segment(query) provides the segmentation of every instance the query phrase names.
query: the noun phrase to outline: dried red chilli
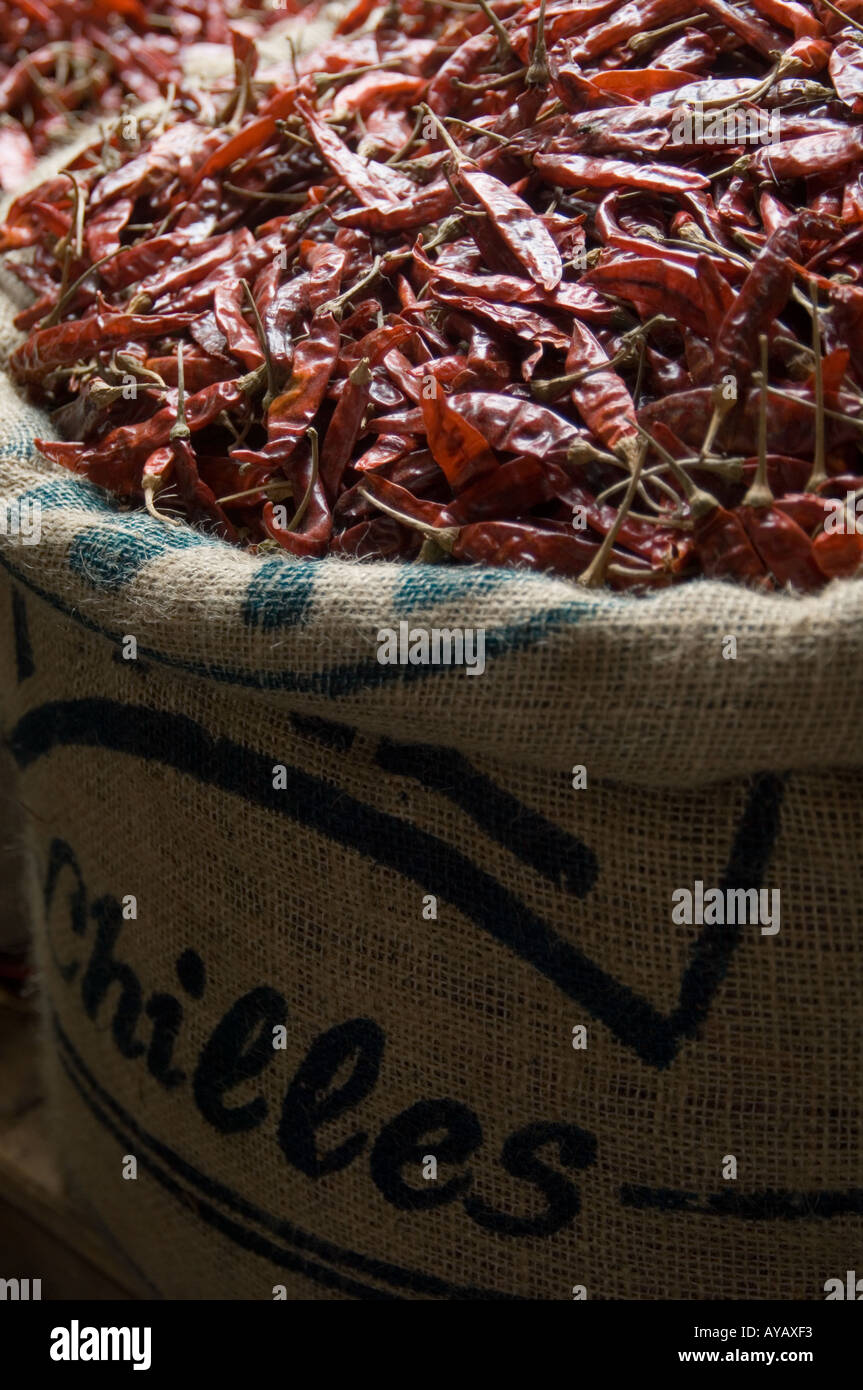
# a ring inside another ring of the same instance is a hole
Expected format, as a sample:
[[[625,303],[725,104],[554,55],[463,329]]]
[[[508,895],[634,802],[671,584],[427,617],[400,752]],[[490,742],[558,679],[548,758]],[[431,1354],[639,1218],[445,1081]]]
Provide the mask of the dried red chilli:
[[[0,130],[0,188],[13,189],[29,175],[36,159],[68,134],[82,111],[119,112],[130,96],[144,102],[156,99],[183,79],[183,47],[199,41],[229,45],[234,35],[249,42],[252,36],[302,6],[292,0],[273,9],[261,8],[252,18],[230,0],[210,0],[204,6],[192,0],[149,0],[146,5],[130,0],[118,5],[104,0],[15,0],[0,7],[0,113],[8,123]],[[241,33],[231,29],[241,19]]]
[[[772,588],[814,589],[859,567],[858,536],[836,533],[832,500],[857,483],[863,426],[863,289],[858,252],[863,223],[863,65],[846,29],[804,0],[705,1],[697,10],[680,0],[580,4],[497,3],[494,15],[423,4],[385,10],[372,33],[356,33],[374,11],[359,0],[320,53],[256,68],[255,21],[209,5],[198,37],[233,44],[234,78],[186,92],[171,31],[149,40],[146,10],[131,1],[109,32],[103,5],[33,2],[42,28],[0,72],[0,106],[34,97],[34,78],[64,86],[53,60],[60,42],[89,59],[94,79],[74,96],[88,102],[120,82],[136,95],[178,93],[158,116],[140,118],[132,145],[118,122],[62,174],[11,204],[0,245],[35,300],[17,319],[26,336],[9,367],[72,438],[41,442],[43,453],[113,492],[139,499],[161,523],[199,525],[231,541],[308,560],[328,554],[515,565],[636,591],[704,575]],[[0,17],[0,58],[23,30]],[[179,25],[183,4],[149,7]]]

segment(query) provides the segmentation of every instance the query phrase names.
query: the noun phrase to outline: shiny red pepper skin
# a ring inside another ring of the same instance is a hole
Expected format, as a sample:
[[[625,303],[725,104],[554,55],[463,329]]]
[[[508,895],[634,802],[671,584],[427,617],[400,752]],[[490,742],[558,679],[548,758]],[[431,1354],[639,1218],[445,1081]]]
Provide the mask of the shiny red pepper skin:
[[[12,354],[11,369],[71,438],[41,444],[46,455],[117,493],[253,548],[266,540],[303,562],[329,554],[416,559],[431,527],[451,563],[514,565],[637,591],[703,574],[770,589],[813,590],[860,567],[858,536],[826,529],[835,499],[856,488],[856,458],[863,431],[863,192],[863,62],[841,19],[807,0],[708,0],[697,10],[683,0],[547,0],[543,40],[538,1],[494,0],[495,29],[486,12],[405,1],[344,42],[371,11],[358,0],[331,42],[290,62],[258,67],[252,14],[232,30],[220,0],[161,0],[160,14],[185,15],[183,37],[232,44],[234,79],[189,94],[178,80],[178,47],[138,0],[89,0],[81,7],[24,0],[0,13],[0,144],[10,166],[36,148],[67,111],[105,95],[116,112],[125,94],[178,96],[129,135],[118,120],[64,172],[11,204],[0,247],[27,252],[12,269],[34,299],[16,317],[27,340]],[[709,140],[678,128],[689,102],[715,118]],[[749,139],[743,119],[776,122],[783,138]],[[33,106],[26,132],[13,130],[15,101]],[[181,429],[175,392],[182,356],[185,404]],[[767,390],[753,373],[764,336]],[[57,45],[70,23],[80,24],[57,65]],[[570,523],[576,506],[587,522],[581,535]]]
[[[38,330],[23,344],[14,350],[9,359],[10,369],[17,381],[24,383],[38,383],[54,368],[71,364],[98,351],[121,346],[141,338],[162,337],[187,328],[193,319],[187,315],[172,315],[154,316],[104,313],[79,322],[64,323]]]

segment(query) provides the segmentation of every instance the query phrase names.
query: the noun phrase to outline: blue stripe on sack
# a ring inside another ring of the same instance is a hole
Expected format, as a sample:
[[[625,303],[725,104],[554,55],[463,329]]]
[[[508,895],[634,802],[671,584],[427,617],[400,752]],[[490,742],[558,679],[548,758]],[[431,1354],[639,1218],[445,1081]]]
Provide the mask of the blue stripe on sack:
[[[377,661],[363,662],[308,673],[286,670],[273,672],[250,671],[186,660],[139,644],[139,653],[171,668],[231,685],[262,690],[322,695],[328,698],[336,698],[398,682],[408,683],[437,675],[452,676],[451,668],[432,666],[382,666]],[[529,649],[546,640],[552,628],[575,624],[595,611],[595,606],[575,600],[520,622],[486,633],[486,656],[504,656],[511,652]],[[0,546],[0,563],[23,585],[54,608],[89,630],[116,643],[122,635],[104,627],[72,605],[34,583],[28,573],[18,571],[9,561],[8,555]],[[616,598],[604,602],[620,603]]]
[[[109,531],[107,525],[81,532],[72,542],[68,557],[71,570],[98,588],[117,589],[132,581],[146,564],[163,556],[168,550],[185,549],[202,544],[216,545],[222,542],[189,528],[169,529],[144,513],[130,514],[121,509],[106,493],[90,484],[63,478],[53,478],[21,495],[18,504],[37,503],[42,510],[89,510],[118,520]],[[315,580],[314,567],[279,558],[264,562],[248,586],[241,615],[247,626],[268,630],[295,626],[306,620]]]
[[[53,478],[21,495],[18,504],[37,503],[43,511],[68,509],[97,511],[101,516],[118,518],[116,526],[109,530],[106,526],[81,532],[71,543],[68,562],[74,572],[98,588],[118,589],[135,578],[144,565],[163,556],[168,550],[185,549],[202,544],[216,545],[222,542],[189,528],[170,530],[143,513],[128,514],[94,485],[63,478]],[[278,558],[263,563],[249,584],[241,614],[246,625],[267,630],[295,626],[306,620],[315,580],[315,567]]]
[[[84,511],[88,510],[104,514],[117,513],[119,509],[109,498],[105,492],[86,482],[57,477],[51,478],[22,494],[18,500],[20,504],[38,503],[42,510],[73,509],[77,511]]]
[[[88,543],[69,561],[78,574],[104,587],[117,588],[134,577],[145,563],[164,554],[166,549],[216,541],[195,531],[169,532],[147,515],[125,513],[104,491],[84,481],[55,477],[22,495],[18,502],[38,501],[43,510],[72,508],[121,517],[126,528],[138,522],[145,527],[143,543],[152,547],[146,555],[136,526],[134,543],[112,560],[100,545],[94,563],[90,558]],[[404,613],[466,598],[483,597],[505,586],[541,578],[528,571],[484,570],[477,567],[459,568],[447,566],[405,566],[393,592],[394,611]],[[264,563],[249,585],[241,613],[247,626],[266,630],[296,626],[306,621],[315,582],[315,566],[277,558]]]
[[[97,589],[116,590],[131,582],[146,565],[173,550],[184,550],[203,545],[220,548],[225,542],[190,528],[167,528],[143,512],[129,513],[100,488],[76,478],[53,477],[20,495],[19,503],[38,503],[43,510],[89,511],[100,515],[100,523],[75,535],[68,552],[69,569]],[[279,557],[262,563],[248,584],[239,615],[247,627],[268,631],[305,625],[310,616],[318,565]],[[433,673],[436,667],[380,667],[374,662],[301,676],[294,673],[265,674],[259,678],[232,669],[182,661],[148,648],[146,655],[191,673],[265,689],[291,689],[334,696],[399,680],[411,681]],[[456,601],[485,597],[499,588],[542,579],[529,571],[404,565],[391,598],[395,614]],[[610,595],[587,605],[575,599],[491,634],[485,645],[488,655],[533,646],[552,626],[579,621],[582,616],[619,599]],[[83,625],[115,642],[117,636],[83,615],[57,595],[34,584],[0,553],[0,562],[31,591]]]
[[[35,427],[29,425],[22,420],[18,424],[12,437],[6,440],[3,450],[4,456],[8,458],[14,457],[18,461],[28,461],[33,458],[36,453],[35,439],[36,435]]]
[[[170,528],[145,515],[125,514],[122,520],[89,528],[75,536],[69,548],[68,561],[70,569],[94,587],[116,590],[131,582],[145,565],[161,557],[170,550],[187,550],[202,546],[219,547],[225,543],[217,539],[205,536],[191,528]]]
[[[263,563],[248,585],[242,608],[242,618],[246,625],[266,631],[300,625],[306,621],[311,603],[316,577],[316,565],[312,562],[293,561],[277,558]]]
[[[99,523],[80,532],[71,543],[68,554],[69,567],[77,574],[96,587],[114,589],[132,581],[143,566],[171,550],[184,550],[202,545],[217,546],[224,543],[214,537],[207,536],[191,528],[169,528],[143,512],[129,513],[102,490],[84,481],[56,477],[28,490],[17,498],[19,505],[37,505],[42,511],[63,510],[88,511],[98,515]]]
[[[482,570],[475,567],[463,568],[418,565],[406,567],[394,590],[393,601],[395,610],[401,613],[427,608],[449,601],[475,597],[483,597],[512,582],[524,582],[530,571]]]
[[[169,668],[242,688],[316,695],[334,699],[398,682],[408,683],[438,675],[451,678],[452,668],[429,665],[405,666],[395,665],[381,666],[376,660],[335,667],[324,671],[301,673],[291,670],[275,671],[243,671],[221,665],[185,660],[138,643],[139,653]],[[545,611],[521,622],[488,632],[486,636],[486,656],[500,656],[534,647],[547,640],[550,629],[574,624],[596,611],[596,606],[574,600],[569,603]],[[57,596],[34,583],[29,573],[17,570],[9,561],[8,553],[0,546],[0,564],[27,589],[88,630],[116,643],[123,635],[106,628]],[[611,598],[602,603],[621,603],[620,599]]]

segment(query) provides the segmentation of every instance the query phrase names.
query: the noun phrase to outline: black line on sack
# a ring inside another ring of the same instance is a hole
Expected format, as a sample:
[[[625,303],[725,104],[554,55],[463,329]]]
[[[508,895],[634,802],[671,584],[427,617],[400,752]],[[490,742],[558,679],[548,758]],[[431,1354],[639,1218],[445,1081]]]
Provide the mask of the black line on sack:
[[[365,1285],[280,1248],[253,1231],[227,1218],[200,1198],[193,1196],[146,1155],[136,1154],[136,1159],[180,1204],[193,1211],[197,1217],[242,1247],[280,1266],[300,1273],[314,1281],[362,1299],[398,1299],[397,1295]],[[87,1092],[74,1074],[69,1060],[60,1054],[60,1063],[77,1094],[101,1125],[109,1131],[127,1154],[133,1147],[129,1139]]]
[[[716,928],[704,927],[683,978],[680,1004],[670,1018],[567,942],[489,874],[444,841],[352,797],[348,793],[297,768],[287,768],[287,788],[278,792],[272,786],[272,759],[210,733],[189,717],[102,699],[50,703],[28,712],[12,732],[8,744],[21,768],[62,745],[99,747],[168,765],[200,781],[275,811],[391,868],[429,892],[440,883],[438,894],[593,1014],[648,1064],[662,1069],[674,1061],[680,1038],[696,1029],[726,971],[741,934],[731,931],[728,943],[716,939]],[[750,864],[765,863],[779,824],[783,779],[766,774],[754,779],[724,880],[736,885]],[[760,835],[757,855],[750,860],[749,835]]]
[[[35,665],[29,631],[29,625],[25,598],[17,586],[13,585],[11,593],[14,640],[18,684],[35,674]]]
[[[52,1009],[51,1020],[58,1042],[67,1055],[64,1065],[75,1067],[79,1075],[74,1081],[82,1099],[96,1111],[96,1105],[82,1088],[89,1086],[103,1106],[111,1110],[128,1133],[124,1135],[98,1110],[100,1118],[132,1153],[135,1140],[149,1146],[167,1168],[211,1198],[270,1231],[274,1235],[335,1264],[343,1264],[378,1280],[415,1292],[468,1301],[520,1301],[518,1296],[472,1286],[462,1286],[423,1272],[409,1269],[332,1244],[266,1212],[227,1186],[201,1172],[143,1128],[97,1081],[64,1031],[56,1014]],[[188,1201],[188,1194],[169,1178],[164,1185],[181,1201]],[[160,1169],[152,1160],[141,1160],[160,1182]]]
[[[357,731],[353,727],[319,717],[291,714],[290,719],[295,730],[303,736],[312,738],[326,746],[340,752],[348,752],[352,747]]]
[[[424,745],[402,745],[382,738],[374,759],[384,771],[417,779],[423,787],[442,793],[464,811],[493,839],[553,883],[580,898],[586,896],[595,885],[599,870],[596,854],[580,840],[521,802],[476,770],[464,756],[456,751]]]
[[[621,1204],[628,1207],[755,1220],[829,1219],[838,1215],[863,1213],[863,1189],[792,1191],[772,1189],[749,1193],[725,1190],[702,1197],[695,1193],[681,1190],[625,1184],[620,1187]]]
[[[136,657],[134,659],[123,656],[123,650],[119,647],[112,652],[111,658],[114,663],[122,667],[126,670],[134,672],[135,675],[144,677],[148,675],[150,671],[150,667],[149,663]]]
[[[728,865],[719,884],[721,890],[760,888],[780,827],[786,777],[773,774],[762,774],[753,781],[747,802],[736,830]],[[675,1031],[685,1036],[693,1036],[705,1018],[717,988],[726,975],[733,955],[743,936],[740,923],[732,925],[706,925],[696,941],[689,964],[682,978],[678,1005],[672,1013],[670,1022]]]
[[[9,738],[10,748],[22,768],[54,748],[66,745],[98,747],[169,765],[194,778],[280,813],[390,867],[428,892],[434,891],[587,1009],[651,1066],[666,1067],[674,1058],[678,1043],[670,1022],[649,1003],[563,939],[495,879],[450,845],[398,818],[354,799],[346,792],[296,768],[287,768],[287,788],[277,792],[272,785],[272,760],[228,740],[213,736],[189,717],[98,699],[44,705],[25,714]]]

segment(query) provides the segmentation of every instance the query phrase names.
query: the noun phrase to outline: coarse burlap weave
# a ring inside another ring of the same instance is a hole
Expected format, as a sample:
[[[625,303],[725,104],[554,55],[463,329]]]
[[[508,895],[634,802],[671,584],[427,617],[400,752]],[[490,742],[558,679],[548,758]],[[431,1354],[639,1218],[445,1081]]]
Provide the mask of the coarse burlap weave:
[[[524,572],[256,558],[188,529],[169,528],[37,459],[31,442],[53,428],[0,381],[0,486],[7,525],[0,539],[0,709],[27,853],[56,1139],[69,1188],[157,1294],[177,1298],[431,1298],[823,1298],[825,1283],[861,1266],[861,1010],[863,951],[858,905],[862,746],[863,587],[837,582],[818,598],[767,597],[702,581],[643,600],[582,592],[568,583]],[[486,672],[378,663],[378,631],[400,624],[485,629]],[[782,927],[681,924],[672,918],[672,893],[705,887],[779,889]],[[28,546],[10,522],[39,505],[41,540]]]

